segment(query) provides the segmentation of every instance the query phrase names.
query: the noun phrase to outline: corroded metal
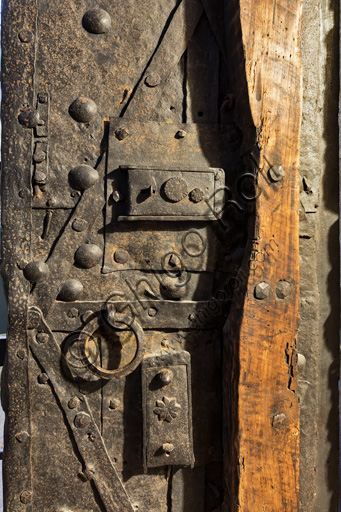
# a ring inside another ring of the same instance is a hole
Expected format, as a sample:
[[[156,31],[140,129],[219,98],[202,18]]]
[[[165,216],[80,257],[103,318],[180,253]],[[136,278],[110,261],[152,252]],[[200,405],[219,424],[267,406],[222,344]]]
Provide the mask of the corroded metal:
[[[222,46],[223,35],[216,25],[226,6],[203,6],[200,0],[136,3],[104,1],[98,6],[83,2],[13,0],[4,4],[3,59],[3,224],[2,271],[9,302],[8,356],[2,397],[7,416],[5,464],[5,512],[111,512],[131,510],[169,512],[218,510],[222,503],[222,332],[231,304],[236,273],[245,242],[244,216],[246,201],[236,197],[239,173],[246,172],[240,161],[241,136],[233,121],[233,104]],[[279,300],[285,296],[284,285],[279,283],[276,293]]]

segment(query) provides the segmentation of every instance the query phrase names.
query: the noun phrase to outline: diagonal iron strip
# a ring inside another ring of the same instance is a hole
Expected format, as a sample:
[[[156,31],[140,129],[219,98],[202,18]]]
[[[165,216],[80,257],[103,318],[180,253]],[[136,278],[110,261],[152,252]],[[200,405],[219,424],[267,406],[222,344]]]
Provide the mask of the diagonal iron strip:
[[[32,307],[29,313],[39,320],[36,323],[37,328],[30,331],[30,347],[35,357],[46,373],[55,392],[69,424],[80,454],[86,467],[86,473],[88,477],[93,479],[107,512],[132,512],[133,508],[122,482],[110,458],[99,430],[95,422],[86,397],[78,392],[73,383],[63,379],[60,369],[61,359],[63,355],[39,308]],[[38,343],[36,337],[37,329],[39,329],[39,333],[45,333],[44,343]]]
[[[127,117],[134,119],[145,119],[154,111],[158,104],[164,88],[174,68],[179,62],[189,43],[201,17],[203,10],[200,0],[182,0],[172,19],[168,28],[164,36],[152,57],[149,64],[144,72],[121,115]]]

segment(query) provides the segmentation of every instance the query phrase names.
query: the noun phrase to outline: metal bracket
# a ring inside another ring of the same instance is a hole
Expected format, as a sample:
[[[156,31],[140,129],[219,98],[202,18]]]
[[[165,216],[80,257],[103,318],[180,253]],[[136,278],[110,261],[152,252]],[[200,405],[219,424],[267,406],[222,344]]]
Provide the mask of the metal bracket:
[[[145,473],[148,468],[173,465],[180,466],[194,466],[192,424],[191,374],[190,355],[187,351],[173,351],[168,353],[160,353],[151,355],[145,358],[142,364],[142,388],[144,423],[144,463]]]

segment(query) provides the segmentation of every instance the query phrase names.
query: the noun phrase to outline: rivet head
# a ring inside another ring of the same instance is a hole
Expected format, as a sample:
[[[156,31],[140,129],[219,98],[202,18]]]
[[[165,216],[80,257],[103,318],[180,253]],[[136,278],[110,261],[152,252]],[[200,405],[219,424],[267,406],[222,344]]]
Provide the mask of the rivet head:
[[[30,191],[27,189],[23,189],[21,190],[20,190],[18,194],[20,198],[25,199],[29,198],[30,196]]]
[[[75,260],[81,267],[86,268],[91,268],[97,265],[101,261],[102,257],[102,249],[98,246],[94,244],[88,243],[90,244],[84,244],[80,246],[77,250],[75,254]]]
[[[36,336],[36,340],[38,344],[44,344],[48,342],[50,337],[48,333],[40,332],[38,332]]]
[[[148,309],[148,315],[151,317],[155,317],[157,313],[157,309],[153,307],[152,307]]]
[[[30,31],[26,29],[20,31],[18,35],[19,38],[21,42],[26,43],[28,43],[32,41],[33,39],[33,33]]]
[[[119,399],[112,399],[109,404],[109,408],[113,410],[117,409],[120,405],[121,403]]]
[[[95,169],[90,166],[84,164],[74,168],[70,171],[69,176],[69,182],[72,187],[82,191],[86,190],[90,188],[98,182],[99,178],[99,174]]]
[[[286,415],[283,413],[278,413],[272,416],[272,426],[276,428],[279,428],[285,425],[286,421]]]
[[[298,371],[303,371],[306,365],[306,359],[304,355],[300,353],[297,356],[297,365]]]
[[[182,139],[186,137],[187,133],[186,131],[181,129],[177,131],[175,137],[179,139]]]
[[[72,224],[72,227],[74,231],[78,232],[82,232],[86,229],[87,225],[88,224],[86,220],[81,218],[75,218]]]
[[[82,22],[84,29],[91,33],[96,34],[100,34],[107,33],[111,26],[111,18],[109,14],[104,10],[98,7],[94,7],[86,12],[83,17]]]
[[[122,264],[123,264],[127,262],[129,258],[129,254],[126,250],[122,249],[117,249],[114,254],[114,258],[115,262]]]
[[[47,176],[45,172],[38,170],[34,172],[34,182],[39,185],[41,185],[46,184]]]
[[[25,358],[26,353],[24,349],[19,349],[16,354],[17,356],[20,360],[24,360]]]
[[[69,409],[73,409],[77,408],[81,404],[81,400],[77,397],[74,397],[70,399],[68,403],[68,407]]]
[[[282,280],[278,282],[276,288],[276,294],[278,298],[283,299],[284,299],[290,295],[291,291],[291,285],[288,281]]]
[[[28,329],[35,329],[39,327],[41,320],[41,316],[39,312],[34,310],[29,310],[28,315]]]
[[[18,120],[20,124],[26,128],[34,128],[41,124],[40,118],[39,114],[37,110],[30,109],[26,109],[20,113],[18,117]]]
[[[254,294],[255,298],[259,300],[263,300],[269,297],[271,289],[270,285],[269,284],[265,282],[260,282],[262,283],[257,284],[254,289]]]
[[[157,375],[158,378],[160,382],[163,386],[165,386],[169,384],[173,381],[174,376],[172,371],[169,369],[162,369]]]
[[[47,278],[49,271],[48,267],[46,263],[42,261],[33,261],[29,263],[28,263],[24,269],[24,275],[26,279],[33,283],[40,281]]]
[[[42,163],[46,158],[46,154],[45,152],[41,150],[37,150],[33,155],[33,159],[35,163]]]
[[[164,298],[176,300],[182,298],[186,295],[187,291],[186,281],[181,281],[175,276],[173,277],[167,274],[162,280],[160,284],[160,291]]]
[[[43,373],[38,376],[38,383],[41,384],[46,385],[48,383],[49,379],[48,375],[45,373]]]
[[[150,87],[155,87],[159,85],[161,81],[161,79],[160,75],[156,72],[151,72],[146,76],[145,80],[145,84]]]
[[[24,431],[21,431],[15,435],[16,440],[20,443],[24,443],[29,437],[29,436],[28,432]]]
[[[285,171],[283,167],[281,166],[273,166],[269,168],[268,174],[270,178],[273,182],[277,182],[283,180],[283,179],[285,175]]]
[[[130,135],[130,133],[127,128],[121,127],[115,131],[115,137],[120,141],[124,140],[124,139]]]
[[[87,123],[91,121],[95,117],[97,113],[97,107],[96,103],[92,100],[83,96],[81,96],[72,102],[69,108],[69,113],[74,120],[78,122]]]
[[[189,197],[189,198],[192,202],[197,203],[202,202],[205,196],[203,191],[199,188],[195,188],[190,192]]]
[[[74,319],[78,317],[79,316],[79,312],[77,308],[70,308],[67,313],[67,317],[71,319]]]
[[[83,285],[79,280],[75,279],[69,279],[62,284],[59,294],[58,298],[61,300],[69,302],[77,300],[82,295],[83,291]]]
[[[90,424],[91,420],[90,415],[84,412],[81,412],[77,414],[74,420],[74,425],[78,428],[85,428]]]
[[[165,454],[168,455],[172,452],[173,452],[175,448],[173,444],[171,443],[165,443],[162,445],[162,449]]]
[[[181,178],[175,177],[166,181],[163,186],[163,190],[164,194],[169,201],[174,202],[178,202],[184,199],[188,194],[188,189],[186,181]]]
[[[32,499],[32,495],[33,495],[32,491],[26,490],[20,494],[20,499],[21,503],[26,504],[27,504],[31,503]]]

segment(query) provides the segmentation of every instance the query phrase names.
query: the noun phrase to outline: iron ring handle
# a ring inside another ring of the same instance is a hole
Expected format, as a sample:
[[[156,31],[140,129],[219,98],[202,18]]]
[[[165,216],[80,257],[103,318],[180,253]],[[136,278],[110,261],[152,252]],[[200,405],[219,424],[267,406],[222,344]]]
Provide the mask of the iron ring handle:
[[[108,380],[113,379],[120,379],[125,377],[134,371],[141,364],[145,351],[145,339],[144,332],[140,324],[135,319],[129,320],[129,324],[120,318],[119,323],[126,325],[134,334],[136,339],[137,347],[135,355],[131,362],[121,368],[110,370],[104,368],[91,361],[87,355],[87,350],[90,338],[98,329],[104,325],[108,325],[103,319],[101,315],[99,315],[92,319],[82,330],[79,337],[79,341],[83,341],[84,345],[82,350],[85,363],[93,373],[100,377]]]

